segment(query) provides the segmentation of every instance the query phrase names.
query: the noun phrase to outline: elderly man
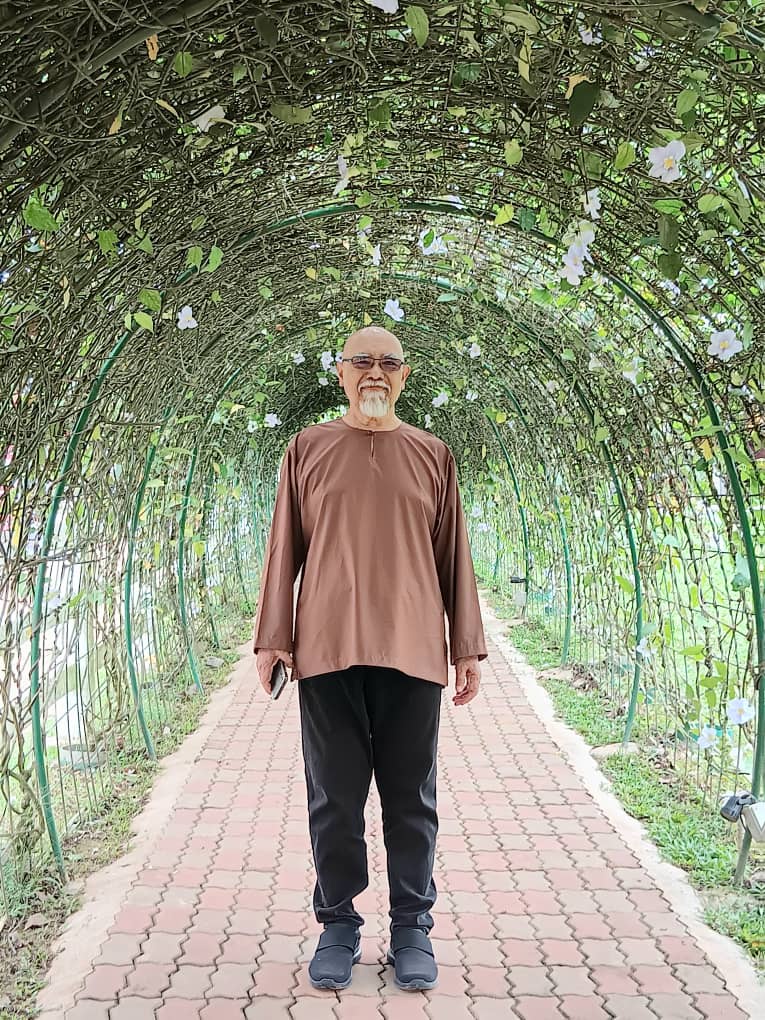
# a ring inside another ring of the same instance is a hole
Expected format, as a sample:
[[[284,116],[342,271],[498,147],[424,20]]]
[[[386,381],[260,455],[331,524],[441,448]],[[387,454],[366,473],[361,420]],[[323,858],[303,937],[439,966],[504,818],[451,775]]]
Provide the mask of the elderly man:
[[[405,989],[433,988],[437,981],[437,968],[429,936],[436,890],[432,875],[438,822],[436,806],[437,743],[442,693],[449,680],[443,611],[449,621],[449,652],[456,672],[454,705],[465,705],[477,695],[480,679],[479,661],[488,657],[453,453],[441,439],[396,417],[395,405],[411,372],[396,335],[372,325],[349,336],[336,374],[350,404],[345,416],[303,429],[290,439],[282,462],[270,534],[265,554],[253,644],[261,684],[270,694],[272,667],[280,658],[297,678],[311,843],[317,876],[313,897],[314,916],[325,925],[308,971],[313,987],[346,988],[351,982],[353,964],[361,957],[359,928],[364,922],[352,902],[368,885],[364,811],[373,772],[381,801],[390,893],[391,940],[387,960],[393,964],[396,984]],[[302,568],[292,640],[293,586]]]

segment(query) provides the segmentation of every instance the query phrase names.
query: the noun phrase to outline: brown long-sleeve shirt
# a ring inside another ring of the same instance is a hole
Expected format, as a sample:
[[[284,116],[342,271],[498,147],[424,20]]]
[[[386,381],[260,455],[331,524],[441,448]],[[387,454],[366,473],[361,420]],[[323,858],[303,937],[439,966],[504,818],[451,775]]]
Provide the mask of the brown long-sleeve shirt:
[[[366,431],[339,418],[303,429],[290,439],[282,462],[271,527],[265,552],[252,650],[269,647],[293,652],[294,679],[345,669],[356,664],[387,666],[446,687],[449,674],[443,613],[448,617],[450,662],[465,656],[487,657],[474,572],[453,454],[441,439],[404,421],[391,431]],[[302,572],[295,614],[295,630],[293,643],[293,590],[301,566]]]

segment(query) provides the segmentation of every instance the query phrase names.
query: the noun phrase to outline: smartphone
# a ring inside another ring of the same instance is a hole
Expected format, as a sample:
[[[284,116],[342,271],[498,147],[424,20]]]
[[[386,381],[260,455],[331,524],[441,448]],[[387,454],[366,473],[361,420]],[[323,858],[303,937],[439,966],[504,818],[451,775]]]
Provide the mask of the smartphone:
[[[280,658],[274,665],[271,675],[271,697],[274,701],[279,698],[288,680],[287,671],[283,661]]]

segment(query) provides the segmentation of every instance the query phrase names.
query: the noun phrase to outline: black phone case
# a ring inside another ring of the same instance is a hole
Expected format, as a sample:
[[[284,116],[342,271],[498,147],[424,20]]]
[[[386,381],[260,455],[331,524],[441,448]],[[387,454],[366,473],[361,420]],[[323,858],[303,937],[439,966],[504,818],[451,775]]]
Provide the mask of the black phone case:
[[[272,670],[271,679],[271,696],[273,700],[278,699],[287,683],[287,673],[286,668],[282,660],[277,660]]]

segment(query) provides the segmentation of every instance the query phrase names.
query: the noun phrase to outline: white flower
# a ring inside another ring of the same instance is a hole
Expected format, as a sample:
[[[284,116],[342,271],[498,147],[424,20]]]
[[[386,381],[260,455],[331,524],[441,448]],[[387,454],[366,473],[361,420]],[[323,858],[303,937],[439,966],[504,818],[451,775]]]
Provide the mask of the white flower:
[[[194,318],[192,312],[192,308],[189,304],[182,307],[178,313],[177,325],[179,329],[183,329],[196,328],[198,324]]]
[[[404,310],[401,308],[397,299],[388,299],[383,312],[395,321],[401,321],[404,317]]]
[[[253,419],[249,419],[247,425],[247,430],[250,434],[255,431],[260,427],[257,421]]]
[[[481,517],[483,514],[483,509],[478,505],[474,505],[471,512],[472,517],[477,518]]]
[[[595,25],[591,27],[580,26],[579,31],[580,37],[585,45],[594,45],[602,42],[602,35],[600,31],[600,25]]]
[[[324,351],[321,355],[321,360],[322,368],[326,371],[330,370],[334,363],[334,357],[331,351]]]
[[[327,386],[329,381],[326,377],[327,376],[320,376],[318,382],[319,380],[319,385],[323,386]]]
[[[477,531],[482,532],[489,532],[490,528],[489,524],[485,522],[480,522],[477,526]]]
[[[448,401],[449,397],[446,391],[442,390],[437,396],[433,398],[432,403],[433,407],[439,407],[445,405]]]
[[[712,356],[718,357],[721,361],[726,362],[737,353],[743,349],[743,345],[741,341],[737,339],[732,329],[728,329],[720,332],[713,332],[710,337],[710,341],[707,353]]]
[[[642,359],[636,355],[631,361],[628,368],[622,370],[622,376],[632,383],[633,385],[637,385],[637,375],[640,370],[642,363]]]
[[[651,654],[647,637],[642,637],[640,641],[636,646],[636,651],[642,658],[646,659],[650,658]]]
[[[264,420],[264,424],[269,427],[272,428],[278,425],[282,424],[281,420],[276,413],[270,413],[265,415]]]
[[[473,342],[470,347],[468,352],[470,357],[474,359],[480,357],[481,353],[481,348],[477,342]]]
[[[468,401],[475,401],[478,397],[478,392],[471,390],[467,390],[465,394],[465,399]]]
[[[648,172],[650,177],[660,178],[663,182],[667,183],[677,180],[680,176],[679,162],[685,154],[685,144],[679,140],[674,140],[663,146],[655,147],[650,149],[647,158],[651,165]]]
[[[574,231],[571,240],[581,245],[586,251],[593,242],[595,238],[595,225],[588,220],[582,219],[573,224],[570,229]],[[593,260],[589,257],[589,252],[587,252],[587,257],[590,262]]]
[[[292,356],[293,362],[297,365],[302,363],[306,360],[302,352],[295,352]]]
[[[424,241],[426,235],[430,232],[430,228],[425,227],[420,233],[418,243],[424,255],[439,254],[448,254],[448,249],[445,243],[441,237],[435,234],[429,245],[425,246]]]
[[[211,123],[225,119],[225,110],[221,105],[216,105],[191,120],[202,132],[207,132]]]
[[[392,14],[396,13],[398,10],[398,0],[368,0],[369,3],[385,13]]]
[[[601,202],[599,196],[599,190],[597,187],[587,191],[581,200],[583,204],[585,214],[594,220],[600,218],[599,213],[601,206]]]
[[[559,388],[559,383],[555,380],[549,380],[545,383],[545,387],[548,392],[552,394]]]
[[[736,725],[742,725],[752,720],[755,715],[755,710],[753,705],[745,698],[742,697],[730,700],[727,704],[726,709],[727,716],[730,722]]]
[[[701,730],[700,734],[697,741],[699,749],[705,750],[716,745],[717,741],[717,735],[715,727],[706,724]]]
[[[605,368],[603,364],[594,353],[590,355],[587,367],[589,371],[594,372]]]
[[[377,244],[372,251],[372,265],[379,266],[381,262],[381,245]]]
[[[591,261],[586,245],[580,242],[575,241],[570,246],[566,254],[563,259],[563,266],[559,271],[559,275],[566,278],[569,283],[573,285],[578,285],[584,273],[584,259]]]
[[[347,162],[342,155],[339,155],[337,162],[340,177],[332,193],[333,197],[335,197],[343,190],[348,187],[349,183],[348,170],[348,166]]]
[[[430,414],[426,414],[424,418],[424,423],[426,428],[429,429],[432,427],[432,419]]]

